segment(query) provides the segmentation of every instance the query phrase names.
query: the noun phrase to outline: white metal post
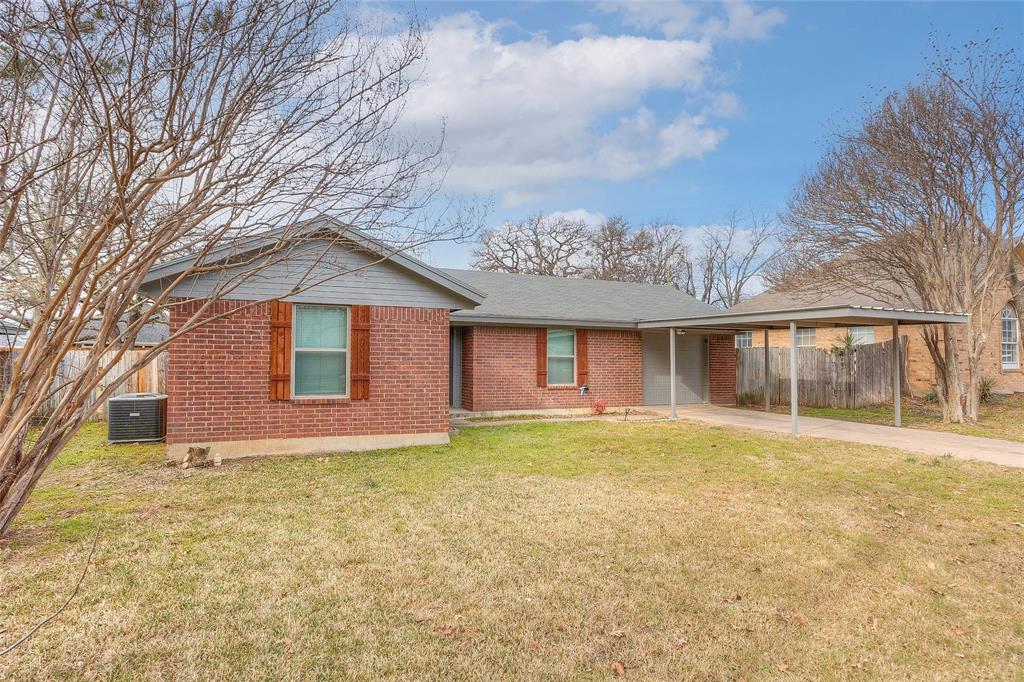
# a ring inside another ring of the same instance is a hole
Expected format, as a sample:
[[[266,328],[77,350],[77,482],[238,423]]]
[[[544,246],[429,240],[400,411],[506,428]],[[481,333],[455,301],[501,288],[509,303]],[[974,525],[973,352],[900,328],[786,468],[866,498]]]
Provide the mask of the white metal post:
[[[765,412],[770,412],[770,365],[769,342],[769,331],[767,327],[763,330],[764,352],[764,408]]]
[[[894,419],[894,423],[896,427],[901,427],[901,345],[899,337],[899,325],[898,320],[892,320],[892,327],[893,346],[892,361],[893,389]]]
[[[792,434],[798,434],[798,384],[797,361],[797,326],[796,322],[790,321],[790,328],[791,345],[790,352],[790,390],[791,412]]]
[[[671,416],[674,420],[677,416],[676,401],[676,328],[670,328],[669,331],[670,377],[670,402]]]

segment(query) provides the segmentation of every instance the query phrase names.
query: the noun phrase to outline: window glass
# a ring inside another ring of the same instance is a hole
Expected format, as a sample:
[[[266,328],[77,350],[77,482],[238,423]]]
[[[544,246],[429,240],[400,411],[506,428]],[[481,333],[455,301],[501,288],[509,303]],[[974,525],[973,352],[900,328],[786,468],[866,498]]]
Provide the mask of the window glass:
[[[548,330],[547,348],[548,358],[548,385],[575,385],[575,330]]]
[[[752,347],[752,332],[750,331],[736,333],[736,348],[748,348]]]
[[[295,396],[347,395],[348,309],[344,307],[328,306],[296,305],[294,309],[293,370],[294,392]]]
[[[849,333],[855,344],[873,344],[875,341],[874,327],[870,326],[856,326],[849,328]]]
[[[343,353],[297,351],[295,355],[295,391],[297,395],[342,395],[346,393],[346,369]]]
[[[800,347],[812,347],[816,345],[816,328],[797,328],[797,345]]]
[[[1020,365],[1020,334],[1019,321],[1016,317],[1011,306],[1006,306],[1003,310],[1001,316],[1001,345],[1002,367],[1006,369],[1018,369]]]
[[[296,322],[295,344],[297,348],[311,348],[342,349],[346,347],[347,329],[347,308],[326,306],[296,306],[295,310]]]

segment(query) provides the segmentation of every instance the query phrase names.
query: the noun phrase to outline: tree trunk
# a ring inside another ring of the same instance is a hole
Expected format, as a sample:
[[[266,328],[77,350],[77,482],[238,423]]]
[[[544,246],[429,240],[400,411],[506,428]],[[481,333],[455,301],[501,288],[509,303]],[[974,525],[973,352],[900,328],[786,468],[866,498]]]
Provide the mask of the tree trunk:
[[[944,406],[943,418],[945,423],[953,422],[960,423],[964,421],[963,404],[964,400],[958,349],[953,330],[950,325],[944,325],[943,343],[945,367],[946,391],[947,402]]]
[[[24,506],[46,468],[44,462],[48,463],[56,453],[40,451],[33,447],[26,456],[31,459],[25,462],[24,466],[18,468],[0,489],[0,537],[4,536],[8,531],[15,518]]]

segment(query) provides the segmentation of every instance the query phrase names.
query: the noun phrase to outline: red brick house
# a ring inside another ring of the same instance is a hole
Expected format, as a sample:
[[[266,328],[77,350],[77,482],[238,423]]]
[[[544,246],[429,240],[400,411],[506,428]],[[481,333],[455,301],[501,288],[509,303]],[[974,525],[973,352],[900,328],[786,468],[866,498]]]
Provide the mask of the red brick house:
[[[224,270],[177,280],[190,264],[184,259],[157,266],[148,276],[145,287],[150,293],[173,287],[168,330],[173,334],[206,304],[205,315],[219,318],[172,341],[169,349],[167,434],[168,458],[179,459],[190,444],[209,444],[223,457],[368,449],[448,442],[450,407],[480,412],[585,409],[600,398],[613,407],[669,403],[668,330],[640,330],[643,319],[713,314],[717,311],[672,288],[612,282],[436,269],[408,256],[393,253],[357,230],[345,229],[345,244],[308,237],[294,255],[224,289]],[[735,359],[732,334],[700,332],[676,335],[676,394],[678,403],[734,403]],[[318,283],[293,294],[296,277],[312,262],[325,271],[310,278]]]
[[[876,321],[896,325],[964,321],[960,314],[836,306],[742,314],[719,311],[671,287],[627,283],[433,268],[324,216],[287,229],[291,244],[283,257],[266,255],[267,234],[207,255],[198,275],[187,258],[158,265],[146,276],[144,292],[170,292],[167,439],[169,459],[178,460],[190,445],[208,444],[221,457],[359,450],[447,442],[452,407],[482,413],[549,410],[589,410],[596,399],[613,406],[670,405],[707,403],[732,406],[735,402],[736,360],[734,333],[749,329],[774,329],[808,323],[832,327]],[[191,320],[206,317],[210,322],[183,335],[178,332]]]

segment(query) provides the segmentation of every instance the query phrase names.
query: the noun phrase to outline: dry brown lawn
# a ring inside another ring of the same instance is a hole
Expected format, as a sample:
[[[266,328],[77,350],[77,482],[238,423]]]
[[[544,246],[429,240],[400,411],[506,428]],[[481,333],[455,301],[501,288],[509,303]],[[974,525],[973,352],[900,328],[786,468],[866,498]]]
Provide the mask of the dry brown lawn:
[[[1001,679],[1024,678],[1024,471],[983,464],[916,457],[890,450],[676,423],[636,424],[585,422],[468,429],[448,447],[239,463],[195,473],[166,468],[158,446],[105,446],[99,427],[90,427],[48,475],[9,539],[0,546],[0,644],[10,641],[61,603],[72,589],[97,529],[98,549],[80,592],[67,610],[0,663],[0,679],[605,679],[623,670],[628,679]]]

